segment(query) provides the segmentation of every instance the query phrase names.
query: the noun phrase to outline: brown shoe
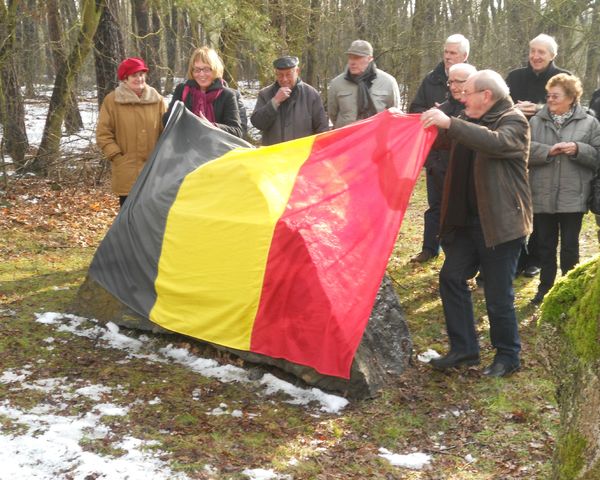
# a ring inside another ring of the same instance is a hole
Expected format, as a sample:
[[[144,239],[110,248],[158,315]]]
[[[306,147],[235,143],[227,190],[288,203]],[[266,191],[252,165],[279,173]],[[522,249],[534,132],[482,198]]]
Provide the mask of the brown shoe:
[[[435,257],[435,256],[431,251],[427,250],[422,250],[419,254],[412,258],[410,260],[411,263],[424,263]]]

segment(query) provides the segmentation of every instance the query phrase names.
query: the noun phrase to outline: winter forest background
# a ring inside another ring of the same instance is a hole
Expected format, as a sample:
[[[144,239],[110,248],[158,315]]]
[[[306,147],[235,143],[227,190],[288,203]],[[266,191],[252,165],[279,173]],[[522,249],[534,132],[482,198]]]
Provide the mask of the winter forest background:
[[[142,56],[150,66],[148,83],[166,95],[170,94],[178,79],[184,76],[189,54],[194,47],[206,44],[213,46],[222,54],[226,67],[225,78],[231,86],[245,90],[249,81],[263,84],[270,80],[272,60],[281,53],[300,56],[303,79],[318,88],[325,100],[328,81],[344,69],[346,48],[353,39],[362,38],[373,43],[377,65],[395,76],[402,87],[402,104],[407,105],[424,75],[440,61],[443,42],[448,35],[461,32],[471,40],[470,62],[481,68],[492,68],[504,75],[510,70],[527,63],[528,40],[542,32],[555,36],[560,46],[556,63],[581,77],[585,87],[584,104],[598,86],[600,73],[600,3],[590,0],[161,0],[1,0],[0,5],[0,117],[3,128],[2,154],[9,155],[18,169],[48,174],[60,153],[60,135],[75,133],[83,127],[77,103],[83,92],[97,92],[98,103],[116,86],[116,66],[125,56]],[[42,139],[35,147],[29,144],[24,113],[27,100],[35,98],[42,86],[54,86]]]

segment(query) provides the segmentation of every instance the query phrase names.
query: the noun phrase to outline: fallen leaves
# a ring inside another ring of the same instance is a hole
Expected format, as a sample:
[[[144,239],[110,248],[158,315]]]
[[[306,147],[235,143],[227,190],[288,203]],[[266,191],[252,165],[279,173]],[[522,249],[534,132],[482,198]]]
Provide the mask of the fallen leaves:
[[[118,213],[118,199],[104,186],[68,185],[57,188],[55,182],[36,178],[25,178],[11,181],[6,191],[0,191],[0,202],[3,206],[0,212],[0,229],[16,229],[42,235],[43,243],[50,248],[95,247]]]

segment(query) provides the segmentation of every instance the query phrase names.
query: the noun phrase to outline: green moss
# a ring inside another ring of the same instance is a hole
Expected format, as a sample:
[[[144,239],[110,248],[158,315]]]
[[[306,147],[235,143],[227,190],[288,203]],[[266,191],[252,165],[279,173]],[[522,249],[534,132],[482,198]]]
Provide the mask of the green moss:
[[[582,436],[574,432],[570,432],[560,439],[557,447],[558,465],[557,480],[573,480],[581,470],[584,464],[583,459],[583,455],[587,442]]]
[[[581,362],[586,363],[596,360],[600,357],[599,327],[600,319],[600,258],[596,258],[577,267],[565,277],[559,280],[544,301],[540,323],[547,323],[552,325],[565,335],[569,342],[573,352]]]

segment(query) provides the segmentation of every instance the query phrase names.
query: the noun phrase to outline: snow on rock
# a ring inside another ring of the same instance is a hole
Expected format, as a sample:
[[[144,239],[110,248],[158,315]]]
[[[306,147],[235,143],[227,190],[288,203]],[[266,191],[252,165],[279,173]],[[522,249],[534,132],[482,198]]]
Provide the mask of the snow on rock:
[[[177,348],[170,344],[156,352],[146,353],[143,348],[148,346],[151,341],[147,334],[141,334],[137,339],[121,333],[119,327],[110,321],[104,328],[96,321],[73,315],[50,312],[35,315],[39,323],[56,326],[58,331],[65,331],[80,336],[103,340],[107,347],[125,350],[133,356],[159,362],[174,361],[201,375],[227,383],[232,382],[253,383],[247,370],[233,365],[220,365],[216,360],[197,357],[184,348]],[[307,405],[311,403],[321,404],[320,410],[329,413],[338,413],[348,405],[348,400],[342,397],[326,393],[316,388],[303,388],[297,387],[270,374],[265,374],[259,382],[265,387],[265,394],[270,395],[282,392],[292,397],[287,402],[296,405]],[[89,324],[96,325],[89,328],[84,327]]]

